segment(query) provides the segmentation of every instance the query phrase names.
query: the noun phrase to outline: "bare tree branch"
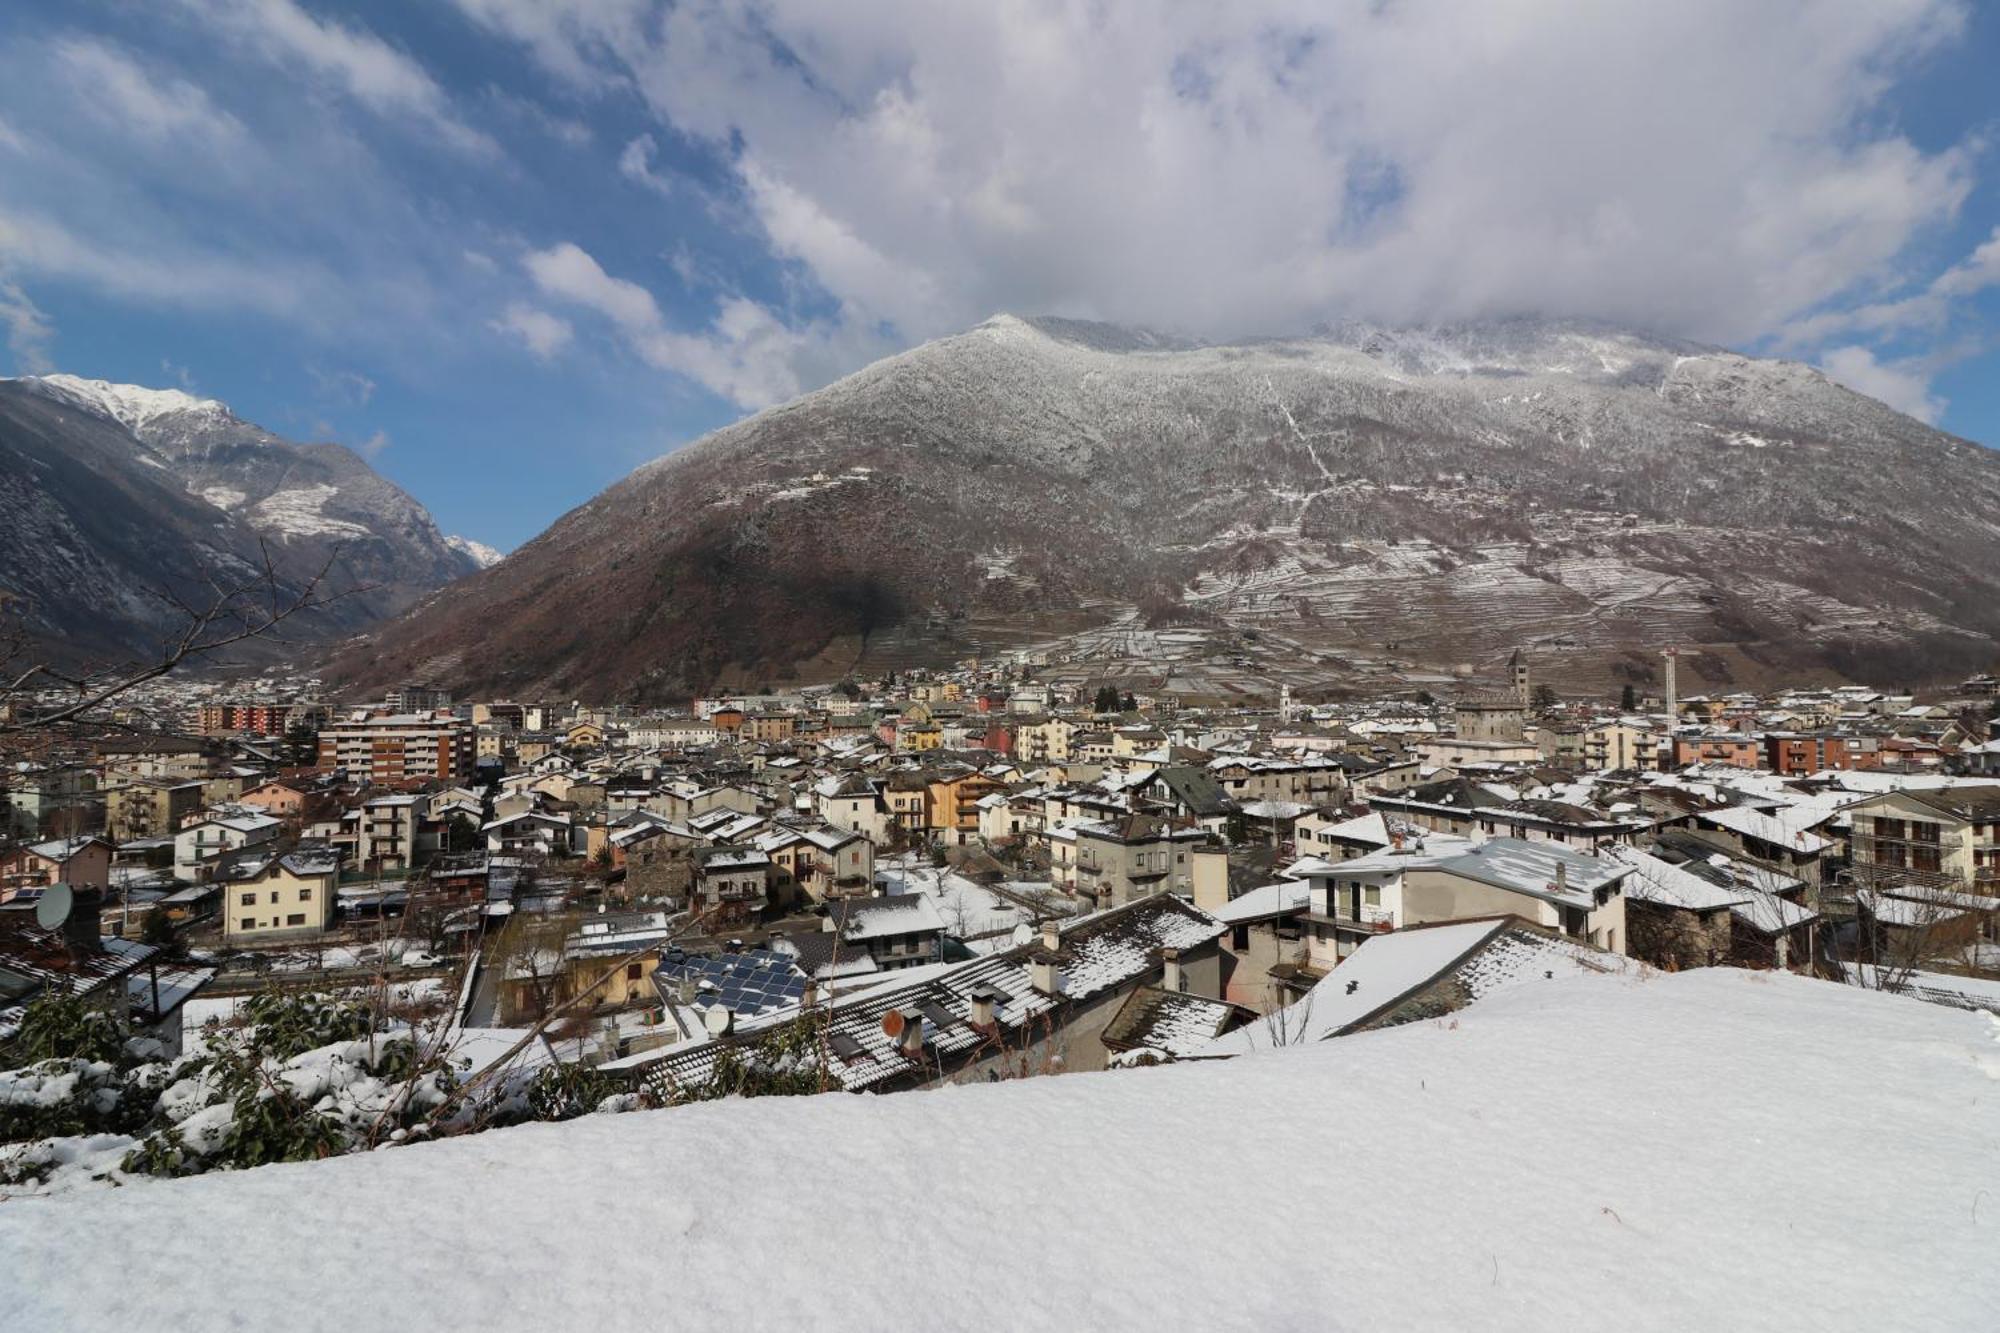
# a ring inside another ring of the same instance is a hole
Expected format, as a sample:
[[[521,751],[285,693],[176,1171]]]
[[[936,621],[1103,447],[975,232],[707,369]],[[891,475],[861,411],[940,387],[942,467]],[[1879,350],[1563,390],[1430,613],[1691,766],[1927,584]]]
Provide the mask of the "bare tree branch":
[[[340,554],[337,546],[315,572],[296,590],[286,587],[267,545],[260,540],[261,567],[251,576],[229,581],[206,567],[198,574],[206,594],[193,600],[170,588],[156,590],[182,619],[163,641],[156,657],[143,665],[131,665],[106,675],[62,669],[50,661],[36,662],[0,684],[0,702],[15,702],[14,715],[0,721],[0,736],[40,732],[69,724],[98,721],[90,715],[113,700],[190,663],[251,640],[278,641],[280,627],[301,614],[317,611],[369,589],[365,584],[328,592],[326,585]],[[77,697],[23,714],[18,701],[32,699],[52,688],[73,691]],[[0,662],[17,661],[27,642],[25,631],[16,627],[3,640],[16,656],[0,656]]]

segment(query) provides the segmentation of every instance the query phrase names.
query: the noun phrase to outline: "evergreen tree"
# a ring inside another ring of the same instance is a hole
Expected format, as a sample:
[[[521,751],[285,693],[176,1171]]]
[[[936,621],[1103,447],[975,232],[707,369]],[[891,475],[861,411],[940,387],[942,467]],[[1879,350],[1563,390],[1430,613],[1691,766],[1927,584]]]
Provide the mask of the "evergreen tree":
[[[286,730],[283,740],[283,751],[289,764],[296,767],[308,767],[316,764],[318,757],[318,730],[308,722],[302,721],[293,724]]]
[[[1635,686],[1628,682],[1623,687],[1620,702],[1621,710],[1628,712],[1635,711],[1637,707],[1637,698]]]

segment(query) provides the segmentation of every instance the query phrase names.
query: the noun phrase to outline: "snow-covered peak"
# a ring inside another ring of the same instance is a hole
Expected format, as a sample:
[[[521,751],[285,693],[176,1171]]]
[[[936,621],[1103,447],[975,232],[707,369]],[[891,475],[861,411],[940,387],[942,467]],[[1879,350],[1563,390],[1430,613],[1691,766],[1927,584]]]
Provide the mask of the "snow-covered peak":
[[[135,433],[155,420],[170,415],[191,412],[228,414],[228,406],[216,400],[201,398],[177,389],[156,389],[87,378],[54,372],[47,375],[24,377],[21,382],[52,398],[85,411],[116,421]]]
[[[1145,352],[1190,349],[1202,345],[1186,338],[1149,329],[1101,322],[1050,316],[1023,317],[1002,312],[981,323],[973,331],[997,339],[1050,340],[1105,352]]]
[[[494,547],[466,537],[455,535],[449,535],[444,538],[446,546],[472,560],[481,571],[500,563],[506,555]]]

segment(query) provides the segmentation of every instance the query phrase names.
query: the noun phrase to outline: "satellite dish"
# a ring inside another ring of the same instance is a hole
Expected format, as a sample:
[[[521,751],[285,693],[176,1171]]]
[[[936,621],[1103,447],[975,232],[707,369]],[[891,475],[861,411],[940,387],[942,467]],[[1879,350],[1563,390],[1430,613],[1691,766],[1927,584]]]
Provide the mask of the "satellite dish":
[[[906,1026],[906,1020],[900,1009],[892,1008],[885,1012],[881,1021],[882,1030],[893,1041],[900,1038]]]
[[[1012,935],[1013,943],[1018,946],[1029,944],[1036,938],[1036,933],[1032,927],[1024,923],[1016,926]]]
[[[718,1003],[708,1007],[704,1015],[704,1023],[707,1030],[711,1035],[719,1037],[725,1035],[730,1031],[733,1021],[733,1015],[727,1007]]]
[[[74,906],[73,890],[66,884],[59,883],[47,887],[43,892],[36,906],[37,923],[45,930],[55,930],[61,928],[69,918]]]

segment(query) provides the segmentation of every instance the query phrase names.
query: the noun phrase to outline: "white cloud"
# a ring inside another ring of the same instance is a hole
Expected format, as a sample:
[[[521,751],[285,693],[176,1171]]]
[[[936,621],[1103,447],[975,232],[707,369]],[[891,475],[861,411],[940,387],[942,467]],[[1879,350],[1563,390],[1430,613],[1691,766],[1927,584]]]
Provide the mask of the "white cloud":
[[[669,328],[653,295],[636,283],[608,274],[592,255],[571,242],[524,255],[523,265],[543,295],[595,311],[613,323],[629,350],[654,367],[689,377],[720,396],[747,408],[760,408],[788,398],[885,349],[878,344],[863,349],[854,330],[822,323],[789,324],[765,307],[738,295],[723,299],[710,325],[696,333]]]
[[[574,243],[564,242],[546,250],[531,252],[524,257],[524,266],[539,289],[548,295],[590,308],[612,320],[627,333],[647,333],[662,325],[661,313],[652,295],[638,284],[608,275],[593,257]]]
[[[19,140],[20,161],[0,151],[0,269],[39,299],[43,284],[64,283],[127,306],[257,316],[326,348],[319,355],[353,356],[359,347],[390,360],[470,349],[458,316],[466,309],[495,309],[509,296],[461,256],[467,246],[507,243],[454,196],[379,151],[356,128],[376,112],[323,90],[296,62],[252,59],[235,39],[194,47],[179,39],[121,47],[64,31],[0,44],[0,111]],[[487,177],[494,162],[453,158],[443,168]]]
[[[320,397],[356,407],[365,407],[371,402],[378,386],[374,380],[358,372],[347,370],[329,370],[309,365],[305,370],[313,381]]]
[[[52,218],[0,208],[0,258],[24,272],[84,282],[116,297],[187,307],[248,309],[276,315],[294,315],[312,304],[313,294],[330,286],[324,275],[305,263],[266,261],[257,258],[182,249],[144,250],[83,235]]]
[[[91,113],[110,118],[118,127],[153,142],[171,138],[194,139],[216,153],[237,151],[245,139],[244,127],[234,116],[214,106],[205,91],[182,78],[152,75],[130,56],[102,42],[73,36],[54,43],[53,56],[83,106]]]
[[[573,330],[568,322],[546,311],[516,301],[508,305],[501,317],[488,323],[493,330],[519,339],[536,358],[547,360],[572,340]]]
[[[728,156],[761,237],[832,299],[844,330],[891,325],[903,342],[963,327],[999,309],[1099,317],[1217,335],[1293,331],[1339,316],[1407,322],[1535,311],[1602,318],[1724,342],[1753,340],[1890,278],[1914,240],[1952,216],[1970,189],[1971,149],[1921,150],[1874,114],[1894,81],[1963,28],[1963,0],[1803,0],[1776,6],[1721,0],[1616,7],[1593,0],[1521,0],[1330,7],[1292,0],[1228,4],[957,6],[902,0],[828,6],[803,0],[692,0],[666,8],[567,0],[457,0],[462,11],[522,41],[550,68],[580,84],[630,83],[664,123]]]
[[[1827,350],[1820,358],[1821,369],[1835,381],[1926,423],[1936,423],[1948,404],[1930,392],[1931,372],[1918,360],[1880,361],[1874,352],[1864,346],[1850,345]]]
[[[622,176],[663,195],[669,195],[673,192],[671,180],[655,172],[651,164],[657,147],[651,134],[641,134],[627,143],[620,156],[619,169]]]
[[[18,372],[33,374],[46,373],[54,368],[48,350],[54,335],[52,327],[43,313],[14,282],[0,277],[0,325],[5,327],[7,344]]]
[[[185,8],[211,29],[274,64],[307,71],[326,80],[369,109],[387,118],[413,117],[429,126],[441,141],[457,150],[487,156],[499,154],[498,146],[489,136],[466,125],[456,114],[442,88],[415,59],[393,47],[368,30],[314,17],[292,0],[180,0]]]
[[[362,441],[352,446],[353,450],[362,457],[372,461],[388,448],[391,442],[389,435],[385,430],[378,429]]]
[[[623,84],[623,76],[610,66],[616,62],[611,53],[638,43],[655,0],[452,0],[467,17],[495,31],[506,33],[529,46],[549,70],[576,87],[601,91]]]
[[[1840,336],[1872,335],[1885,338],[1914,330],[1937,332],[1949,321],[1960,302],[2000,283],[2000,226],[1965,259],[1944,270],[1918,291],[1894,299],[1817,312],[1785,326],[1779,340],[1786,347],[1811,347]]]

